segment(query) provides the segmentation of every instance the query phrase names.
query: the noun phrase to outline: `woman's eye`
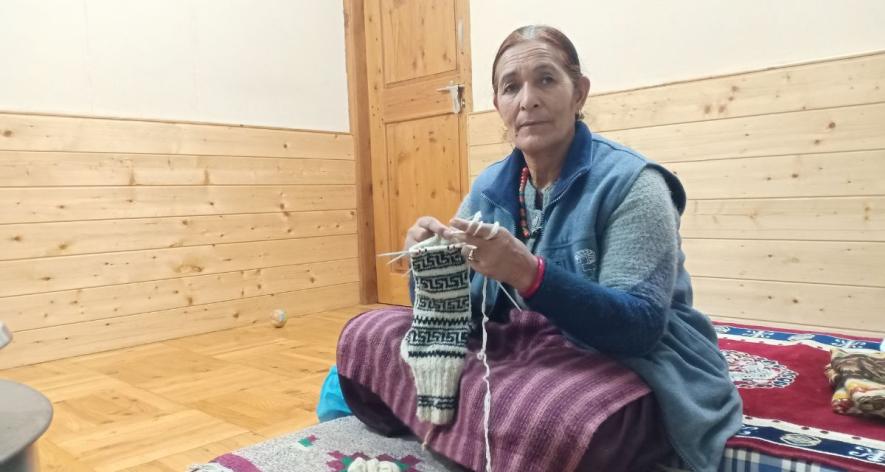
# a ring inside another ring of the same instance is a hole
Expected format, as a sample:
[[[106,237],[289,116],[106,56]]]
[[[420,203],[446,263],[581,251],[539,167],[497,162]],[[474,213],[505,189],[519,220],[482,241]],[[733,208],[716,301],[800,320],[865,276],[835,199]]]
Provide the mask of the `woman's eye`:
[[[551,84],[554,82],[554,78],[551,76],[544,76],[542,79],[542,84],[547,85]]]
[[[507,94],[512,93],[515,87],[511,84],[505,84],[502,88],[502,93]]]

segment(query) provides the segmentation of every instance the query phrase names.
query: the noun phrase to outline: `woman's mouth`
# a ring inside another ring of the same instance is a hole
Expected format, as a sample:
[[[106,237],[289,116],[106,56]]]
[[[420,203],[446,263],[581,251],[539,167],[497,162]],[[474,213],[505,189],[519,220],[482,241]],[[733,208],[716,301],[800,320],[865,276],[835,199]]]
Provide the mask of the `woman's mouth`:
[[[530,121],[527,121],[520,124],[518,128],[521,129],[528,127],[536,126],[546,124],[546,121],[543,121],[534,120]]]

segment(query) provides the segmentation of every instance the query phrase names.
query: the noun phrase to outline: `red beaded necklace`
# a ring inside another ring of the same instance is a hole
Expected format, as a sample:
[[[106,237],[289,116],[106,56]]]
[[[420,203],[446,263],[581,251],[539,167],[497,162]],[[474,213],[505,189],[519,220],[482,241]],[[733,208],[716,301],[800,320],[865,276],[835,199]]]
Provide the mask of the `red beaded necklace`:
[[[525,199],[525,190],[529,176],[529,167],[524,167],[521,174],[519,192],[518,196],[520,205],[520,229],[525,240],[528,240],[530,233],[528,228],[527,211],[527,207]]]

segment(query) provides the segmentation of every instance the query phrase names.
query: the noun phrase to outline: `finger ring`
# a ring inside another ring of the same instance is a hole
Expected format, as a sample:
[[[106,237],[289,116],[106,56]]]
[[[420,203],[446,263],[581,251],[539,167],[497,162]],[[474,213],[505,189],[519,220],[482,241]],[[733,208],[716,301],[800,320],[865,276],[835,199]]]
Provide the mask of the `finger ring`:
[[[467,260],[471,262],[475,262],[478,260],[475,256],[474,254],[476,250],[475,247],[474,249],[470,249],[467,256]]]

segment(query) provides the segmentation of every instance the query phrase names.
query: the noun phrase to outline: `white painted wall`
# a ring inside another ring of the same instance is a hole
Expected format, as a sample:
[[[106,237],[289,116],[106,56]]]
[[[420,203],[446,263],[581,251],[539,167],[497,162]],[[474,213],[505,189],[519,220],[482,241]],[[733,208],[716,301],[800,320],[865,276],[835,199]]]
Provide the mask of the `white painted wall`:
[[[343,8],[340,0],[3,0],[0,4],[0,111],[15,111],[226,123],[337,131],[348,130]]]
[[[492,110],[491,68],[495,53],[503,40],[513,29],[526,24],[548,24],[562,30],[576,45],[584,68],[592,83],[591,93],[619,90],[847,55],[885,50],[885,0],[740,0],[675,0],[661,1],[639,0],[471,0],[470,5],[474,103],[474,111]]]

